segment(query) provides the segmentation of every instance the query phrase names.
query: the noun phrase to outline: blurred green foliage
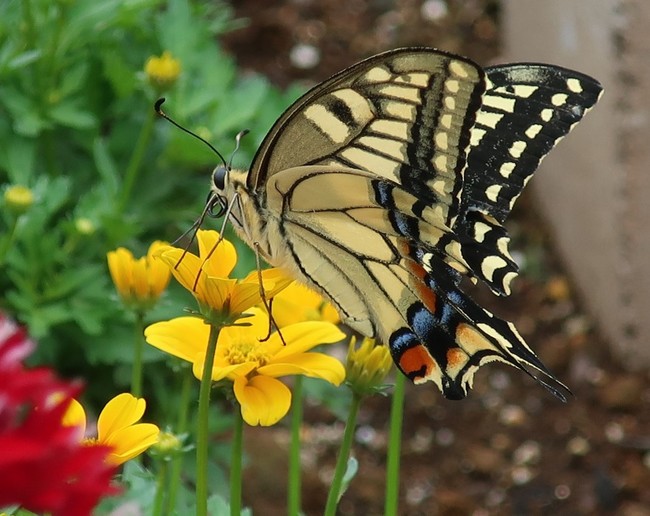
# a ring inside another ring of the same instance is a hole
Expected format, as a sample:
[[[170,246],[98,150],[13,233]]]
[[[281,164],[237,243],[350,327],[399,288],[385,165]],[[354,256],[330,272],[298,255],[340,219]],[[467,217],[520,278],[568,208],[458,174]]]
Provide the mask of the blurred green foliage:
[[[201,134],[228,157],[234,148],[234,134],[245,128],[252,129],[235,161],[245,167],[265,134],[279,114],[300,92],[296,89],[281,93],[260,76],[239,74],[234,60],[219,48],[218,35],[234,27],[230,7],[217,1],[208,4],[186,0],[22,0],[0,2],[0,189],[20,184],[33,190],[34,203],[20,215],[0,198],[0,308],[26,324],[39,345],[33,361],[54,366],[64,375],[91,378],[87,388],[91,398],[106,400],[128,384],[134,334],[132,316],[120,305],[107,271],[106,252],[122,245],[142,256],[153,239],[175,240],[200,213],[209,187],[210,171],[218,159],[208,148],[154,115],[153,104],[160,92],[150,85],[143,70],[147,58],[168,51],[181,63],[180,77],[166,95],[165,111],[183,125]],[[152,321],[178,314],[182,306],[193,306],[178,290],[147,316]],[[151,390],[165,392],[164,368],[156,368],[156,375],[143,375]],[[144,356],[149,364],[166,358],[150,348]],[[253,262],[246,258],[240,266],[250,271]],[[218,229],[222,223],[207,222]]]

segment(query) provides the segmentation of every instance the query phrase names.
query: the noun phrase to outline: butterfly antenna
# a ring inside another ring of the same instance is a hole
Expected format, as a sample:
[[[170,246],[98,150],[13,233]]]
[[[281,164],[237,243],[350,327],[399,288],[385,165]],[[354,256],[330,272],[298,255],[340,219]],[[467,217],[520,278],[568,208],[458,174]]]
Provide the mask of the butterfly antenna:
[[[166,99],[164,98],[159,98],[155,103],[154,108],[157,114],[168,121],[181,130],[197,139],[207,145],[220,159],[225,167],[229,170],[229,165],[226,164],[226,161],[220,152],[210,143],[208,141],[197,134],[184,127],[165,114],[162,109],[162,105]]]
[[[249,133],[249,129],[245,129],[241,131],[236,135],[236,146],[231,156],[227,165],[227,170],[231,170],[232,166],[232,162],[235,155],[236,155],[240,148],[241,140],[243,137]]]
[[[189,251],[189,247],[195,240],[197,233],[206,217],[210,209],[211,202],[209,200],[199,216],[186,231],[181,234],[171,245],[175,245],[180,242],[183,238],[190,234],[192,235],[188,243],[184,248],[183,252],[179,259],[173,268],[177,269],[179,265]]]

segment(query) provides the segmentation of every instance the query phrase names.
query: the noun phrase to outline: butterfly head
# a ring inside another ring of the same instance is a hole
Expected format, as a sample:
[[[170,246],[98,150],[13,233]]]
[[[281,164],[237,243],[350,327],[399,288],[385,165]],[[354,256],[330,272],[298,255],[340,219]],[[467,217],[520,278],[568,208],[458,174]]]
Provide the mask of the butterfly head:
[[[206,211],[211,217],[218,218],[224,215],[227,210],[228,206],[227,190],[229,182],[229,168],[224,165],[219,165],[213,170],[212,177],[212,186],[206,202]]]

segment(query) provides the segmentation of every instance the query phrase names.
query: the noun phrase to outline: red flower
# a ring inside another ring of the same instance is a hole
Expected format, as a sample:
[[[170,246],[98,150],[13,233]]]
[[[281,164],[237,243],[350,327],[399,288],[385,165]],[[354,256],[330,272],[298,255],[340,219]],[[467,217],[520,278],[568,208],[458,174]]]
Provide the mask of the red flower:
[[[89,514],[101,497],[117,492],[110,484],[115,468],[105,463],[109,448],[82,446],[78,428],[62,426],[63,416],[72,398],[79,394],[80,386],[59,380],[51,370],[45,368],[25,369],[21,361],[32,352],[34,345],[14,323],[0,313],[0,434],[0,507],[16,504],[35,512],[47,512],[57,515],[83,516]]]

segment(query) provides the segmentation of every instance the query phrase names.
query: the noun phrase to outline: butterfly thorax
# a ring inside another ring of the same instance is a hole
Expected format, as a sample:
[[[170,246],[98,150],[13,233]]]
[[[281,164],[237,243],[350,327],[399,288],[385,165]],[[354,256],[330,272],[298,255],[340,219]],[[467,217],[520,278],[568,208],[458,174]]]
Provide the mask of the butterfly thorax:
[[[229,171],[227,178],[222,188],[213,184],[212,191],[223,200],[228,208],[228,220],[232,225],[240,238],[246,242],[252,249],[257,250],[264,259],[272,265],[278,266],[276,254],[271,247],[269,240],[268,231],[278,226],[274,222],[274,217],[261,207],[262,197],[251,193],[246,183],[248,171],[234,169]]]

